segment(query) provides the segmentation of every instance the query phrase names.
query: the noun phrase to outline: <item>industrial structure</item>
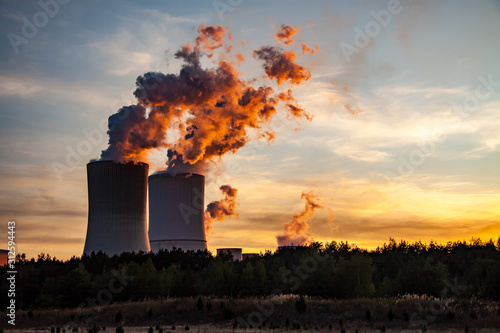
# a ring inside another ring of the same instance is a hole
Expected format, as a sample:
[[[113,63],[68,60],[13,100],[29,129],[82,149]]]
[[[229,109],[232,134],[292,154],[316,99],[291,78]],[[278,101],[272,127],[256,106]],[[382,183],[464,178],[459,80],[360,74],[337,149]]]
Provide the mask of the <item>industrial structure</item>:
[[[228,253],[232,256],[233,260],[240,261],[242,260],[242,248],[220,248],[216,250],[217,252],[217,256],[221,255],[223,253]]]
[[[292,244],[290,245],[288,245],[278,246],[278,251],[297,250],[296,249],[300,247]]]
[[[174,174],[165,172],[161,172],[149,176],[149,236],[151,251],[156,252],[162,249],[167,250],[171,250],[174,248],[185,250],[207,250],[207,245],[204,227],[204,191],[205,179],[203,175],[189,173],[180,173]]]
[[[9,250],[4,249],[0,249],[0,267],[7,265],[8,261],[8,256]]]
[[[260,257],[260,254],[258,253],[243,253],[242,256],[242,260],[250,259],[252,258],[256,258]]]
[[[121,254],[123,252],[150,252],[150,246],[147,231],[146,209],[147,193],[147,181],[149,165],[141,162],[135,163],[131,162],[126,164],[116,163],[112,161],[95,161],[87,164],[88,191],[88,223],[86,239],[83,253],[88,255],[101,251],[109,255]]]

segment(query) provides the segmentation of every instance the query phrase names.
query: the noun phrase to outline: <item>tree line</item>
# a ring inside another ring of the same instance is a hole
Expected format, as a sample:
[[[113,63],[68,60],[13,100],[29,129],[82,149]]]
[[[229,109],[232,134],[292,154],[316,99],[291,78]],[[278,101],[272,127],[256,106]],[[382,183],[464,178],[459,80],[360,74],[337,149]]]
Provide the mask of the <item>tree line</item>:
[[[438,297],[475,297],[498,300],[500,296],[500,237],[497,242],[476,240],[451,242],[445,244],[398,241],[393,239],[374,250],[361,249],[346,242],[333,242],[325,244],[312,242],[306,246],[282,248],[273,253],[267,251],[259,256],[241,261],[233,261],[229,253],[215,257],[208,251],[184,251],[177,249],[155,253],[124,253],[118,256],[109,257],[100,252],[63,261],[42,253],[36,258],[27,259],[25,255],[17,256],[16,304],[23,309],[57,308],[87,306],[162,297],[196,297],[201,296],[234,297],[266,296],[274,294],[289,293],[340,299],[364,297],[393,297],[406,294],[428,295]],[[2,279],[0,294],[7,294],[8,286],[6,279]],[[7,266],[0,268],[3,277],[7,274]],[[8,300],[3,297],[0,306],[5,308]]]

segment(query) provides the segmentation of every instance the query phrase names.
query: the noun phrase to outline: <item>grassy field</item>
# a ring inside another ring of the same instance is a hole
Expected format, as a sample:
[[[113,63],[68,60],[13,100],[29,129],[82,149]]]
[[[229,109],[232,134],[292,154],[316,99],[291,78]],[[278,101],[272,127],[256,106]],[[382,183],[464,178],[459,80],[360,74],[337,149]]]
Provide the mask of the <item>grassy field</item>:
[[[265,298],[224,299],[216,298],[203,298],[199,299],[185,298],[147,300],[139,302],[114,304],[98,307],[56,310],[52,309],[16,312],[16,332],[50,332],[59,333],[82,332],[116,332],[117,326],[122,326],[125,332],[147,332],[151,326],[153,332],[180,332],[184,331],[201,332],[259,332],[265,330],[280,332],[330,331],[335,332],[417,332],[500,332],[500,303],[473,299],[438,300],[426,297],[410,296],[395,298],[339,300],[329,300],[310,298],[305,298],[304,303],[299,302],[299,297],[294,295],[287,295]],[[8,317],[2,312],[0,324],[4,331],[13,327],[7,324]]]

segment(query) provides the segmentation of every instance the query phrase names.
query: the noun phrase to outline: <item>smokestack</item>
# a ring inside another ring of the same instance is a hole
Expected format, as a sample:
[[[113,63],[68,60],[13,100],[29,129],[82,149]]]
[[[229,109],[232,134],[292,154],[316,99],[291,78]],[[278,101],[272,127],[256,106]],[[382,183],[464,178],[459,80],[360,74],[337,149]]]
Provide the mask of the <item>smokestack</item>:
[[[174,174],[165,172],[154,174],[149,177],[149,237],[152,252],[156,252],[162,249],[168,250],[172,250],[174,247],[185,251],[190,250],[206,250],[207,246],[206,242],[203,218],[204,214],[204,190],[205,180],[204,176],[199,174],[181,173]]]
[[[111,161],[96,161],[87,164],[88,192],[89,209],[88,214],[88,225],[84,253],[88,255],[94,252],[102,251],[110,256],[124,252],[150,252],[150,247],[147,233],[146,214],[147,178],[149,165],[143,162],[122,164]]]

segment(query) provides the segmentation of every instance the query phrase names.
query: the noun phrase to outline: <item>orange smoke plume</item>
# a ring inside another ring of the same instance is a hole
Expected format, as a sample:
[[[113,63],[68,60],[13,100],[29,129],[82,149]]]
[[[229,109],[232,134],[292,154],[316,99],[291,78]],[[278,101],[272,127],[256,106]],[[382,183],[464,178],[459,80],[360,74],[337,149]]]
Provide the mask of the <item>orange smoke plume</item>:
[[[290,45],[294,43],[296,38],[292,38],[301,30],[301,27],[296,27],[289,25],[287,25],[283,24],[276,33],[275,35],[275,39],[279,41],[280,41],[286,45]]]
[[[267,76],[271,79],[276,79],[277,83],[280,84],[285,81],[289,81],[293,84],[299,84],[303,81],[308,80],[311,76],[309,69],[294,63],[296,56],[293,51],[283,51],[276,47],[265,46],[253,52],[255,58],[261,60],[265,60],[264,66]]]
[[[232,216],[239,217],[235,210],[237,189],[233,188],[229,185],[222,185],[220,189],[224,195],[223,199],[219,201],[214,201],[208,204],[205,213],[204,217],[205,231],[207,235],[210,233],[214,221],[222,221],[224,218]]]
[[[220,26],[209,26],[201,25],[198,29],[198,36],[194,41],[183,46],[175,53],[175,57],[184,63],[178,74],[166,74],[158,72],[149,72],[138,77],[134,94],[138,101],[137,105],[125,106],[109,118],[109,146],[101,155],[101,159],[122,162],[146,160],[148,150],[160,148],[168,148],[167,170],[173,172],[193,172],[202,173],[209,162],[215,161],[226,153],[234,153],[255,137],[250,134],[271,139],[275,137],[270,123],[278,108],[283,109],[293,117],[310,119],[309,115],[298,105],[292,94],[292,90],[275,92],[273,88],[265,85],[255,86],[255,79],[243,80],[235,66],[240,62],[245,61],[245,56],[238,52],[233,55],[231,45],[227,46],[227,28]],[[275,80],[280,84],[286,81],[298,86],[312,76],[307,68],[295,63],[296,57],[294,53],[275,46],[264,46],[253,52],[255,60],[262,61],[262,67],[270,80]],[[211,57],[216,50],[219,54],[218,63],[212,68],[202,68],[201,63],[202,57]],[[175,132],[175,140],[166,135]]]
[[[320,208],[320,209],[324,208],[319,202],[319,198],[311,192],[303,192],[300,198],[306,200],[305,206],[303,211],[294,215],[292,221],[284,225],[284,232],[276,237],[279,246],[288,246],[292,245],[299,246],[303,245],[310,240],[310,235],[308,232],[309,227],[308,222],[313,218],[315,209]]]
[[[208,51],[212,51],[222,46],[224,41],[225,34],[228,28],[225,29],[221,26],[212,26],[200,25],[198,29],[198,36],[195,41],[196,41],[196,47],[203,50]]]

